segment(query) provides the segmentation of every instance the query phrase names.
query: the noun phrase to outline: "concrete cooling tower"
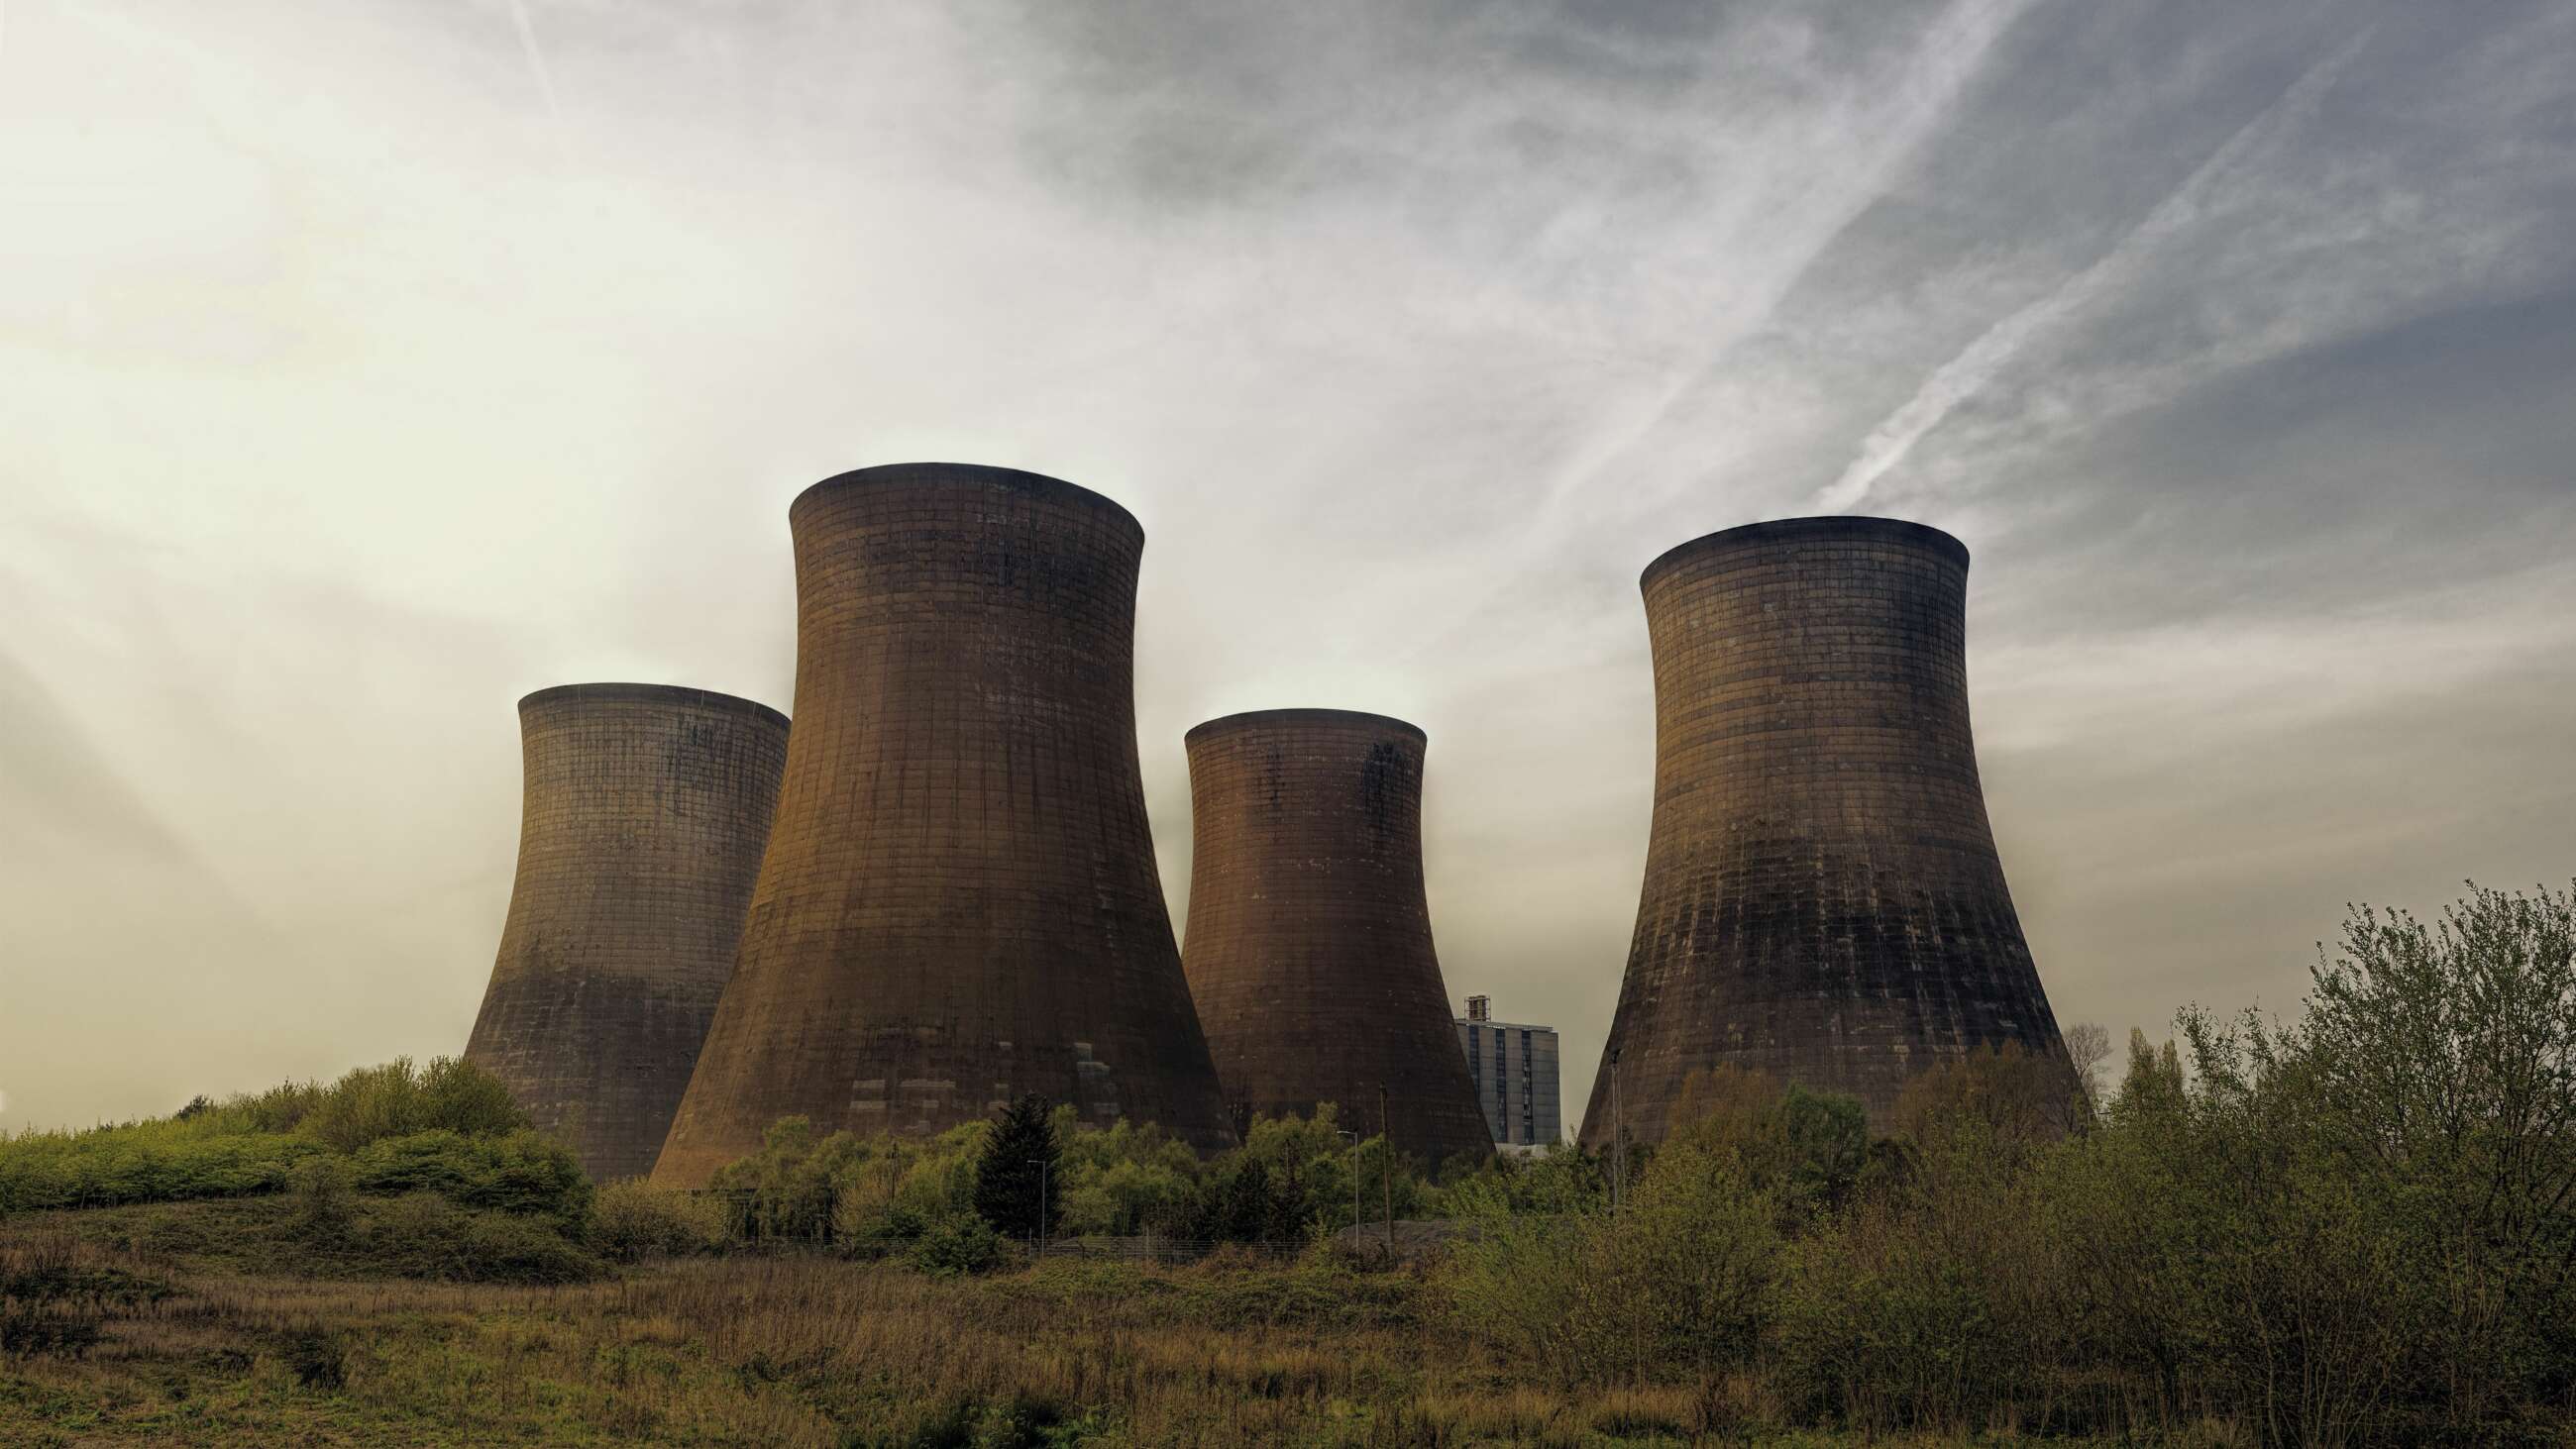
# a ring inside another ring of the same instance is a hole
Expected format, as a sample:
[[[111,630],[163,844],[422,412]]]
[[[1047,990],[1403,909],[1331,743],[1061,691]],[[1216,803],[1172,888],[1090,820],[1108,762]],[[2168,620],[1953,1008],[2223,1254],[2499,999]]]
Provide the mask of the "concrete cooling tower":
[[[1632,1141],[1659,1142],[1686,1076],[1724,1063],[1859,1097],[1882,1126],[1909,1076],[1976,1047],[2011,1043],[2062,1059],[2064,1048],[2010,899],[1982,799],[1963,670],[1966,549],[1946,533],[1905,521],[1835,516],[1755,524],[1701,537],[1661,555],[1642,574],[1658,701],[1655,802],[1641,904],[1616,1017],[1582,1131],[1589,1146],[1612,1141],[1611,1054],[1619,1061],[1621,1113]]]
[[[778,1118],[804,1115],[818,1132],[936,1134],[1032,1092],[1075,1106],[1084,1122],[1154,1122],[1202,1150],[1234,1140],[1180,964],[1153,853],[1140,779],[1132,687],[1132,625],[1144,533],[1131,515],[1102,496],[1050,478],[1000,468],[915,463],[861,470],[815,484],[790,508],[798,586],[797,712],[778,811],[729,988],[656,1171],[655,1181],[692,1187],[753,1149]]]
[[[514,887],[496,964],[465,1055],[506,1082],[540,1128],[568,1140],[594,1179],[641,1176],[654,1164],[730,972],[778,791],[789,731],[786,717],[751,701],[692,689],[638,684],[588,684],[546,689],[520,700],[524,771],[522,831]]]
[[[1467,1069],[1434,949],[1424,888],[1420,822],[1425,736],[1410,724],[1374,715],[1316,708],[1237,714],[1201,724],[1188,733],[1195,846],[1184,965],[1228,1102],[1241,1115],[1311,1115],[1320,1103],[1336,1103],[1340,1122],[1370,1135],[1378,1130],[1383,1085],[1389,1137],[1396,1149],[1435,1165],[1456,1153],[1491,1155],[1492,1137]]]

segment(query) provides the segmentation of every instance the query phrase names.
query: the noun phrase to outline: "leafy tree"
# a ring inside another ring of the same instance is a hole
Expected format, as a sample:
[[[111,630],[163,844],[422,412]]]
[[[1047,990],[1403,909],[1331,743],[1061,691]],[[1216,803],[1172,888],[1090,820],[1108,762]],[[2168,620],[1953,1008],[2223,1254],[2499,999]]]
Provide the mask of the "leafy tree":
[[[1775,1204],[1785,1228],[1846,1203],[1870,1163],[1870,1140],[1866,1112],[1857,1098],[1780,1084],[1770,1076],[1731,1065],[1690,1074],[1678,1099],[1665,1151],[1684,1146],[1732,1164],[1747,1186]]]
[[[1031,1093],[1007,1108],[992,1122],[976,1164],[973,1205],[976,1214],[1005,1236],[1035,1238],[1052,1232],[1058,1217],[1061,1151],[1051,1116],[1051,1105],[1045,1097]]]

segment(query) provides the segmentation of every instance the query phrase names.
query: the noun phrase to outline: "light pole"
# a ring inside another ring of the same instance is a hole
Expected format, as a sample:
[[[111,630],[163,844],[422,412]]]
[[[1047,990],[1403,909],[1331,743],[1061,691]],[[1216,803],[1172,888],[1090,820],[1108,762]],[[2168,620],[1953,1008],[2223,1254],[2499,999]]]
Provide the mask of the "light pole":
[[[1611,1210],[1614,1215],[1619,1211],[1624,1191],[1624,1119],[1620,1104],[1619,1051],[1614,1048],[1609,1055],[1613,1093],[1613,1141],[1612,1148],[1613,1178],[1611,1186]]]
[[[1337,1136],[1348,1140],[1350,1150],[1349,1169],[1353,1193],[1354,1229],[1358,1227],[1362,1220],[1361,1180],[1358,1151],[1361,1138],[1355,1130],[1337,1129]]]
[[[1038,1256],[1042,1259],[1047,1246],[1049,1234],[1049,1219],[1047,1189],[1048,1159],[1027,1159],[1030,1164],[1040,1166],[1040,1190],[1038,1202]]]
[[[1394,1157],[1388,1122],[1388,1098],[1386,1085],[1381,1081],[1379,1093],[1381,1112],[1381,1140],[1385,1145],[1386,1161],[1381,1169],[1384,1189],[1386,1243],[1389,1260],[1393,1261],[1395,1250],[1392,1185]]]

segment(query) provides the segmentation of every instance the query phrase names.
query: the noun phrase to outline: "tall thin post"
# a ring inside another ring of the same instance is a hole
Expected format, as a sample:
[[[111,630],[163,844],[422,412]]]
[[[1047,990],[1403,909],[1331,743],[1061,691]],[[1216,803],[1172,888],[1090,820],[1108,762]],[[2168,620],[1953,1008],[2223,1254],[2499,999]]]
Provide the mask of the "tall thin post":
[[[1352,1130],[1342,1130],[1337,1134],[1348,1140],[1350,1150],[1349,1171],[1353,1193],[1353,1226],[1356,1230],[1363,1223],[1362,1194],[1362,1182],[1359,1158],[1360,1133]]]
[[[1381,1110],[1381,1140],[1385,1150],[1385,1160],[1382,1167],[1382,1178],[1384,1189],[1386,1245],[1390,1261],[1394,1258],[1395,1246],[1392,1185],[1394,1159],[1391,1138],[1388,1134],[1388,1098],[1386,1085],[1381,1081],[1379,1093]]]
[[[1047,1188],[1048,1159],[1027,1159],[1030,1164],[1040,1166],[1040,1189],[1037,1214],[1038,1230],[1038,1257],[1042,1259],[1048,1244],[1050,1233]]]
[[[1614,1215],[1619,1212],[1624,1194],[1625,1168],[1625,1143],[1624,1116],[1620,1105],[1619,1076],[1619,1052],[1614,1048],[1609,1055],[1611,1071],[1613,1119],[1611,1210]]]

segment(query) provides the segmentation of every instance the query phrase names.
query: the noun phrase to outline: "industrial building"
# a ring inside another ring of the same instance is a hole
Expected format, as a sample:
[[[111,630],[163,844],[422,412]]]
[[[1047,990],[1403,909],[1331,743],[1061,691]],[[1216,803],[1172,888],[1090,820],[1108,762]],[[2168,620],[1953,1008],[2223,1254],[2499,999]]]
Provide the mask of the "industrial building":
[[[799,605],[795,710],[778,810],[730,982],[654,1178],[688,1187],[756,1148],[772,1122],[803,1115],[818,1132],[936,1134],[1031,1092],[1074,1106],[1085,1123],[1154,1122],[1201,1150],[1235,1140],[1180,964],[1147,824],[1135,732],[1132,629],[1144,531],[1117,503],[1063,481],[1003,468],[927,463],[862,469],[815,484],[790,507]]]
[[[497,959],[464,1055],[503,1080],[539,1128],[567,1140],[594,1179],[640,1176],[652,1169],[729,975],[778,793],[790,724],[783,715],[750,701],[694,689],[640,684],[585,684],[543,690],[520,700],[524,803],[516,874]]]
[[[1226,716],[1197,726],[1186,735],[1192,794],[1194,855],[1183,963],[1220,1080],[1236,1117],[1310,1115],[1329,1102],[1343,1124],[1370,1135],[1383,1128],[1396,1150],[1435,1165],[1459,1154],[1491,1154],[1467,1071],[1448,1043],[1448,998],[1433,945],[1421,854],[1421,799],[1426,741],[1419,728],[1384,716],[1328,709],[1282,709]]]
[[[1467,997],[1467,1015],[1454,1019],[1454,1030],[1492,1141],[1505,1150],[1543,1151],[1562,1144],[1559,1036],[1554,1027],[1492,1020],[1488,996]]]
[[[2064,1048],[2010,898],[1985,810],[1970,726],[1965,667],[1966,548],[1948,534],[1907,521],[1833,516],[1755,524],[1694,539],[1654,560],[1641,579],[1653,657],[1657,718],[1654,811],[1638,918],[1611,1035],[1582,1129],[1588,1146],[1613,1140],[1609,1063],[1620,1063],[1623,1128],[1632,1141],[1661,1141],[1670,1107],[1693,1072],[1728,1064],[1859,1098],[1882,1128],[1909,1077],[1977,1047],[2014,1045],[2063,1060]]]

